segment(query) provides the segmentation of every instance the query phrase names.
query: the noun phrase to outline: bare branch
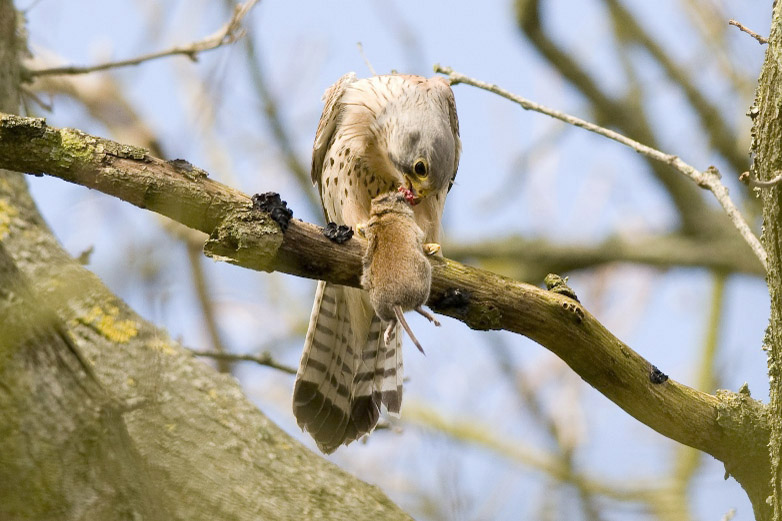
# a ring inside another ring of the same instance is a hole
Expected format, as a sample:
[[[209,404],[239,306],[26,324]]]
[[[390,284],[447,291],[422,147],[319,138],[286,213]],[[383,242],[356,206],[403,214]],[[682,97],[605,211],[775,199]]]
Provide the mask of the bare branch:
[[[742,31],[748,34],[755,39],[762,45],[768,44],[768,39],[756,33],[739,22],[734,19],[730,19],[728,24],[736,27]]]
[[[402,417],[403,421],[439,431],[447,434],[456,440],[481,446],[498,453],[504,458],[540,472],[566,483],[570,483],[579,488],[608,498],[624,501],[646,501],[653,495],[651,490],[643,484],[614,483],[598,480],[563,466],[558,457],[538,447],[527,446],[520,442],[504,440],[490,429],[481,427],[481,422],[476,420],[454,420],[446,418],[433,408],[415,402],[406,404]]]
[[[760,188],[767,188],[775,186],[782,182],[782,171],[777,175],[771,179],[765,181],[759,180],[753,177],[749,171],[746,171],[739,176],[740,181],[747,184],[751,187]]]
[[[703,133],[707,135],[712,146],[725,158],[736,171],[742,171],[748,163],[746,151],[739,143],[738,137],[725,120],[718,106],[709,101],[693,80],[691,70],[678,64],[665,50],[661,44],[651,36],[624,3],[617,0],[604,0],[611,13],[630,41],[638,42],[667,74],[671,81],[677,85],[686,96],[693,111],[698,115]]]
[[[595,244],[559,244],[543,239],[531,239],[520,236],[514,236],[472,243],[444,243],[443,248],[451,257],[462,262],[490,263],[494,270],[524,280],[537,281],[550,272],[559,273],[591,268],[603,264],[615,262],[631,263],[663,268],[675,266],[702,267],[717,271],[744,273],[763,276],[765,272],[761,264],[741,239],[731,232],[720,236],[693,236],[679,233],[636,237],[631,240],[618,235]]]
[[[239,354],[222,352],[218,351],[213,351],[189,349],[196,356],[212,358],[216,360],[231,361],[235,362],[242,361],[246,361],[253,362],[260,365],[276,369],[288,374],[295,375],[297,371],[295,368],[276,362],[269,352],[265,352],[259,355]]]
[[[36,70],[28,70],[24,73],[29,78],[51,75],[82,74],[122,67],[138,65],[144,62],[175,55],[184,55],[196,62],[199,53],[211,50],[234,42],[243,36],[244,32],[241,28],[241,21],[251,9],[259,0],[250,0],[235,7],[232,17],[226,24],[213,34],[201,40],[184,45],[176,46],[170,49],[144,55],[129,59],[90,66],[70,66],[58,67]]]
[[[505,329],[535,340],[566,362],[579,376],[635,418],[665,436],[713,455],[725,463],[726,470],[743,485],[752,499],[769,495],[767,475],[770,465],[767,447],[769,432],[764,406],[744,393],[722,392],[716,396],[692,389],[669,378],[616,337],[578,303],[568,297],[446,259],[432,257],[433,277],[429,306],[438,313],[456,318],[476,330]],[[48,174],[98,190],[210,234],[205,250],[210,257],[253,269],[276,271],[358,287],[365,241],[357,236],[339,246],[325,237],[321,227],[292,218],[285,232],[265,213],[253,209],[248,196],[208,178],[204,172],[182,161],[167,162],[150,156],[143,150],[71,130],[47,127],[41,119],[2,115],[0,119],[0,168],[33,174]]]
[[[258,45],[252,33],[242,41],[246,52],[246,66],[249,71],[254,88],[261,98],[266,119],[276,143],[283,157],[286,164],[298,183],[309,202],[313,214],[317,215],[321,213],[321,203],[316,193],[312,188],[312,183],[309,166],[300,160],[294,146],[292,137],[284,120],[279,111],[279,104],[267,82]]]
[[[620,143],[651,159],[670,165],[693,181],[700,187],[711,191],[741,235],[767,270],[767,253],[729,196],[727,187],[721,182],[718,170],[712,166],[704,171],[700,171],[683,161],[678,156],[665,153],[645,145],[616,132],[579,118],[534,102],[505,90],[496,85],[468,77],[449,68],[435,65],[434,71],[447,75],[452,84],[465,83],[492,92],[518,104],[526,110],[531,110],[598,134]]]
[[[628,136],[653,148],[659,148],[649,120],[637,98],[626,94],[614,95],[600,86],[601,82],[583,67],[582,62],[559,45],[555,40],[545,33],[541,10],[545,3],[540,0],[515,0],[514,5],[518,25],[533,46],[547,61],[591,103],[596,119],[604,124],[610,123]],[[703,198],[698,197],[696,188],[669,166],[646,157],[643,157],[656,178],[666,190],[679,215],[684,233],[709,233],[715,229],[720,229],[725,225],[714,218],[712,209]]]

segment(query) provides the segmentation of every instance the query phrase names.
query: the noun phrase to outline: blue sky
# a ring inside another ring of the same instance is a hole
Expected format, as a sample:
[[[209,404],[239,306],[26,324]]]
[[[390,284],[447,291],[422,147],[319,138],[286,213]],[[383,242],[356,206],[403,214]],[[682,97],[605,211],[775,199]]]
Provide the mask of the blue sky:
[[[277,100],[300,161],[307,166],[324,90],[346,71],[370,75],[356,42],[379,74],[393,70],[430,75],[434,62],[493,83],[541,103],[591,119],[582,98],[526,44],[514,22],[511,3],[338,1],[304,2],[265,0],[249,15],[268,86]],[[450,241],[466,241],[517,234],[563,242],[590,243],[617,232],[631,238],[671,230],[677,216],[637,155],[615,143],[523,110],[489,93],[464,85],[454,87],[464,148],[457,183],[448,200],[443,228]],[[448,416],[487,425],[502,437],[550,450],[547,438],[519,407],[496,365],[497,342],[509,348],[515,366],[538,385],[547,408],[562,409],[581,444],[577,464],[622,481],[664,474],[672,468],[673,444],[627,416],[533,342],[504,333],[478,333],[449,318],[438,331],[416,316],[409,318],[428,355],[406,351],[406,400],[432,405]],[[209,171],[211,176],[249,193],[278,190],[300,218],[317,222],[321,219],[290,174],[260,113],[262,105],[238,48],[224,48],[202,55],[197,63],[176,57],[112,72],[171,158],[184,158]],[[138,311],[193,347],[209,346],[187,274],[185,250],[165,232],[156,217],[105,196],[50,178],[29,180],[41,210],[66,248],[74,254],[95,246],[90,267]],[[377,433],[368,441],[339,451],[330,459],[383,489],[395,500],[422,519],[438,519],[421,505],[420,490],[440,498],[456,519],[517,519],[521,513],[533,517],[546,508],[546,482],[539,474],[477,446],[449,441],[437,433],[403,424],[403,433]],[[710,302],[712,275],[701,270],[611,265],[572,275],[570,281],[587,307],[619,337],[674,378],[692,386]],[[31,51],[40,57],[56,50],[59,62],[81,64],[129,57],[201,38],[228,19],[222,3],[201,1],[121,2],[26,2]],[[245,352],[264,347],[292,365],[297,362],[314,289],[313,283],[276,274],[258,274],[210,261],[206,263],[224,339],[233,350]],[[765,357],[760,348],[769,310],[764,281],[746,275],[729,278],[717,362],[722,387],[735,390],[746,380],[756,397],[766,398]],[[626,1],[670,53],[696,73],[696,81],[748,141],[750,99],[727,86],[709,49],[700,46],[692,22],[674,1],[651,2]],[[626,84],[602,2],[546,1],[544,19],[562,44],[612,93],[621,93]],[[647,107],[665,150],[701,168],[723,162],[710,151],[680,93],[644,54],[630,53],[648,97]],[[736,507],[739,519],[751,519],[751,506],[735,480],[723,481],[721,465],[706,455],[693,492],[697,517],[714,520]],[[289,409],[291,378],[244,364],[236,372],[252,400],[291,434],[314,447],[297,429]],[[48,122],[107,136],[107,129],[90,118],[77,103],[57,97]],[[727,33],[738,72],[756,78],[764,53],[755,41],[737,31]],[[770,8],[740,1],[725,12],[764,34],[769,26]],[[609,519],[645,519],[643,512],[618,508]],[[727,182],[735,188],[736,173],[723,169]],[[563,495],[564,508],[578,509],[571,496]]]

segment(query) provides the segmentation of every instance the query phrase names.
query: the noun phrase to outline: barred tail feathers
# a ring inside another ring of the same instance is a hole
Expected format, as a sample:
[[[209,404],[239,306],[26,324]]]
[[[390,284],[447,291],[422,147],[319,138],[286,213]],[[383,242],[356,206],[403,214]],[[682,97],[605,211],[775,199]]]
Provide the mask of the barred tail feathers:
[[[350,345],[352,334],[348,312],[342,292],[342,288],[320,281],[318,287],[293,394],[293,410],[299,426],[310,433],[324,453],[331,453],[347,439],[355,439],[359,436],[350,418],[352,382],[355,371],[355,354]]]
[[[397,324],[393,337],[385,347],[385,359],[378,358],[375,373],[383,379],[378,384],[376,378],[376,387],[381,393],[381,400],[383,405],[385,405],[389,413],[395,416],[399,415],[401,408],[404,373],[402,343],[402,333]]]
[[[372,431],[379,420],[381,404],[392,414],[397,415],[401,407],[403,371],[401,342],[402,334],[398,327],[388,345],[384,343],[382,333],[384,324],[372,311],[365,291],[330,284],[320,281],[318,287],[293,394],[293,410],[300,427],[309,432],[324,453],[331,453],[343,444],[347,444]]]

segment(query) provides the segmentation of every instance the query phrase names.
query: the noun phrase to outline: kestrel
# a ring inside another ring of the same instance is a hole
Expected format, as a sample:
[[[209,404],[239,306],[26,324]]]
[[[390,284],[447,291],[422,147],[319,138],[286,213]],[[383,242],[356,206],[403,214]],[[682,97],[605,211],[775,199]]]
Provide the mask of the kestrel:
[[[318,187],[327,221],[354,227],[369,221],[371,199],[382,193],[404,187],[410,191],[418,204],[414,207],[414,218],[429,243],[439,243],[440,224],[446,195],[456,175],[461,148],[453,92],[443,77],[426,78],[408,75],[382,75],[359,80],[350,72],[341,78],[324,93],[325,106],[315,137],[311,172],[313,183]],[[324,453],[329,453],[371,431],[376,425],[382,404],[391,414],[398,414],[401,406],[403,373],[401,335],[398,330],[387,346],[381,333],[387,325],[374,313],[367,291],[319,281],[293,395],[293,410],[300,427],[308,431]]]

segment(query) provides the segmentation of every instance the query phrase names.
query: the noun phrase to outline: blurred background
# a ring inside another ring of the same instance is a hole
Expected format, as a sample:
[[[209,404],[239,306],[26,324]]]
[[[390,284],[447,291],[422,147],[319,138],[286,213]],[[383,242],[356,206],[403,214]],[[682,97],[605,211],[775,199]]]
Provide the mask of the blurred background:
[[[736,201],[759,234],[758,206],[754,194],[737,181],[749,165],[750,120],[747,116],[765,48],[727,23],[733,17],[763,35],[769,30],[771,3],[688,0],[495,1],[478,3],[333,0],[313,2],[262,0],[245,19],[246,38],[200,55],[196,62],[180,56],[82,76],[43,76],[27,86],[26,114],[46,117],[48,122],[142,146],[167,159],[183,158],[208,171],[211,177],[248,193],[278,191],[300,219],[324,224],[316,193],[309,181],[310,152],[325,89],[348,70],[362,76],[397,71],[431,76],[435,62],[550,106],[615,129],[703,169],[716,164]],[[762,341],[768,317],[768,294],[759,266],[711,196],[680,175],[609,140],[527,111],[489,92],[460,84],[454,87],[463,143],[461,166],[444,211],[444,255],[538,285],[550,270],[568,276],[582,303],[621,339],[677,381],[709,392],[748,384],[755,397],[767,401],[768,387]],[[386,418],[384,428],[328,458],[383,491],[419,520],[617,520],[754,519],[748,498],[716,460],[668,440],[626,415],[539,345],[507,332],[473,332],[463,324],[442,316],[443,327],[435,330],[421,317],[410,315],[411,325],[427,351],[425,357],[407,345],[405,397],[401,419]],[[30,178],[33,195],[62,244],[140,313],[192,349],[272,356],[280,364],[298,365],[316,282],[283,275],[252,272],[206,259],[200,254],[204,237],[110,197],[51,178]],[[86,65],[138,56],[205,38],[229,19],[235,2],[195,0],[92,1],[17,0],[27,19],[32,67]],[[309,437],[300,432],[291,413],[292,375],[250,362],[218,363],[206,357],[203,362],[233,373],[259,408],[294,437],[316,450]]]

